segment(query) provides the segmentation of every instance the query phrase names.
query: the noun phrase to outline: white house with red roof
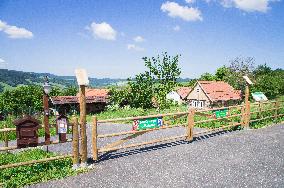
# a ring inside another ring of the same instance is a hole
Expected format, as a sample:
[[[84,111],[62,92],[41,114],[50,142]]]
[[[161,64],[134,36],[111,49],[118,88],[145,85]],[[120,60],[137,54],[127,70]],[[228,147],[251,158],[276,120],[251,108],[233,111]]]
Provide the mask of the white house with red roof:
[[[186,98],[190,106],[196,108],[209,108],[215,106],[227,106],[231,104],[236,104],[242,99],[241,92],[240,90],[236,90],[231,86],[227,83],[222,81],[198,81],[187,96]]]

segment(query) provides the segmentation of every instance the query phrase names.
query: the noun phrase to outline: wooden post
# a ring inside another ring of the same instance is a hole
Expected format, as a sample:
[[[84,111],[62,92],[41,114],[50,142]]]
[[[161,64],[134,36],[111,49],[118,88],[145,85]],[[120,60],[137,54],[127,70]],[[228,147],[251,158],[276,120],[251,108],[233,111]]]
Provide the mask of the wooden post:
[[[73,133],[72,139],[73,155],[73,168],[78,168],[79,164],[79,139],[78,124],[78,120],[76,116],[74,115],[72,119],[73,124],[73,128],[72,135]]]
[[[250,110],[249,95],[249,88],[248,84],[246,84],[245,93],[245,115],[244,128],[247,129],[249,128],[250,114]]]
[[[81,163],[86,164],[87,162],[87,143],[86,126],[86,104],[85,87],[87,86],[83,85],[80,85],[80,127],[81,145]]]
[[[280,100],[276,99],[275,106],[276,110],[275,108],[275,117],[276,121],[278,117],[278,112],[280,104],[279,105],[279,101]]]
[[[8,137],[8,132],[5,131],[4,133],[5,147],[8,147],[9,140]],[[6,122],[4,125],[4,128],[7,128]]]
[[[92,140],[93,156],[93,160],[98,160],[98,156],[97,141],[97,118],[95,115],[93,118],[92,134]]]
[[[245,127],[245,123],[246,115],[245,106],[242,106],[241,111],[241,122],[240,122],[243,129]]]
[[[188,115],[188,119],[187,134],[187,141],[192,141],[193,139],[193,133],[194,123],[194,119],[195,109],[189,109]]]
[[[48,95],[44,92],[43,96],[43,100],[44,114],[43,121],[45,132],[45,144],[48,145],[50,144],[50,137],[49,122],[49,116],[48,118],[49,112],[48,99]]]

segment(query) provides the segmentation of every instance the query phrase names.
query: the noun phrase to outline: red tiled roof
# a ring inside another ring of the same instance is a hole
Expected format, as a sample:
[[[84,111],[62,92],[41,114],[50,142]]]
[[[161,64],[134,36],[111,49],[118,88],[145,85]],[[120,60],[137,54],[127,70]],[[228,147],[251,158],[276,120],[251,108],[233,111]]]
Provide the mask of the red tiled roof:
[[[190,87],[181,87],[177,89],[177,93],[181,96],[182,99],[185,99],[188,95],[192,88]]]
[[[86,89],[86,103],[104,102],[108,102],[109,92],[109,90],[105,89]],[[51,100],[53,104],[70,104],[79,103],[79,94],[78,92],[77,96],[61,96],[51,97]]]
[[[241,98],[241,91],[239,90],[234,90],[234,88],[227,83],[222,81],[198,81],[198,82],[204,91],[213,103],[213,101],[221,101],[236,100],[240,100]]]

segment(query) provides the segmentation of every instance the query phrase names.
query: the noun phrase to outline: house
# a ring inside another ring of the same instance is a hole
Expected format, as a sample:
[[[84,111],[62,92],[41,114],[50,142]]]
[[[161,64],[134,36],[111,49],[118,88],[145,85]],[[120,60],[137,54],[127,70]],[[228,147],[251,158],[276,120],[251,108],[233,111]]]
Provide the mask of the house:
[[[171,100],[178,103],[179,104],[183,103],[182,102],[182,100],[179,94],[175,91],[173,91],[169,92],[166,96],[166,99]]]
[[[196,108],[208,108],[216,106],[226,106],[234,104],[237,104],[241,99],[241,92],[240,90],[236,90],[231,86],[227,83],[222,81],[198,81],[190,92],[187,97],[186,96],[189,106]]]
[[[165,96],[167,97],[165,98],[170,99],[178,103],[179,104],[180,104],[185,101],[186,101],[186,98],[189,93],[191,90],[191,88],[189,87],[179,87],[176,91],[172,91]]]
[[[93,113],[98,112],[104,110],[104,109],[107,104],[109,100],[109,90],[107,89],[91,89],[87,88],[85,92],[86,96],[86,109],[87,113]],[[57,111],[61,114],[66,114],[67,112],[74,111],[79,111],[79,93],[75,96],[61,96],[51,97],[51,102],[54,106]]]
[[[179,87],[177,90],[177,92],[183,101],[184,101],[188,100],[186,98],[190,92],[192,88],[190,87]]]

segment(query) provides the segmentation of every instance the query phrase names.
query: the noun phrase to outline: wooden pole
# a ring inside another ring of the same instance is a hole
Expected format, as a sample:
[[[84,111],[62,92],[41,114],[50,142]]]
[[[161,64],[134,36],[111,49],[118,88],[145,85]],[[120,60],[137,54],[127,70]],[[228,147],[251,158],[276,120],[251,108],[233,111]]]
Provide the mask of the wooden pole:
[[[81,163],[85,164],[86,162],[87,164],[87,143],[86,126],[86,104],[85,87],[87,86],[83,85],[80,85],[80,127],[81,145]]]
[[[8,147],[9,141],[8,136],[8,132],[4,132],[5,148],[6,147]],[[4,125],[4,128],[7,128],[6,122]]]
[[[188,119],[187,134],[187,141],[192,141],[193,139],[193,133],[194,123],[194,119],[195,109],[190,109],[188,113]]]
[[[92,140],[93,156],[93,160],[98,160],[98,156],[97,141],[97,135],[98,137],[97,132],[97,118],[95,115],[93,118],[92,136]]]
[[[72,119],[73,125],[73,137],[72,141],[73,155],[73,167],[76,168],[79,166],[79,139],[78,124],[78,120],[76,116],[74,115]]]
[[[49,119],[48,115],[49,111],[48,100],[48,96],[45,92],[43,95],[43,101],[44,113],[43,122],[45,130],[45,144],[48,145],[50,144],[50,136],[49,123]]]
[[[278,116],[278,112],[280,104],[279,105],[279,100],[277,99],[275,103],[275,107],[273,108],[277,108],[275,110],[275,118],[277,121]]]
[[[244,128],[247,128],[245,129],[249,128],[249,118],[250,114],[248,113],[250,113],[250,109],[248,108],[250,108],[249,99],[249,88],[248,84],[246,84],[245,91],[245,119]]]

